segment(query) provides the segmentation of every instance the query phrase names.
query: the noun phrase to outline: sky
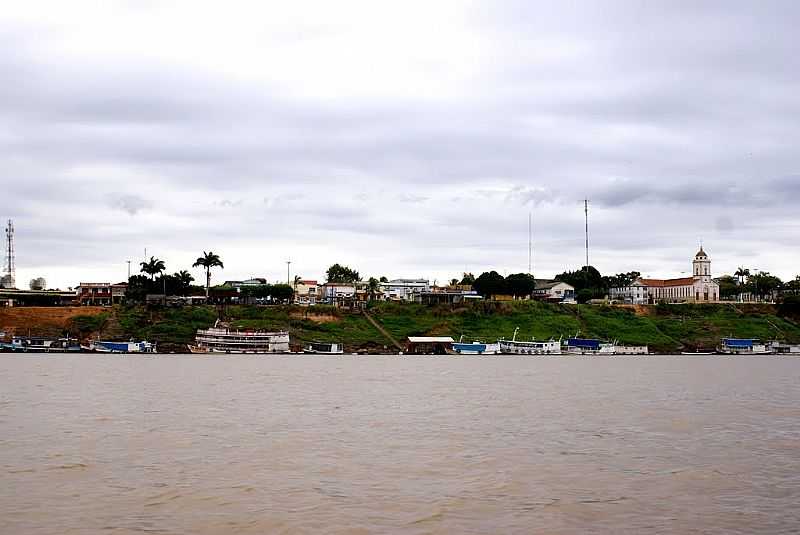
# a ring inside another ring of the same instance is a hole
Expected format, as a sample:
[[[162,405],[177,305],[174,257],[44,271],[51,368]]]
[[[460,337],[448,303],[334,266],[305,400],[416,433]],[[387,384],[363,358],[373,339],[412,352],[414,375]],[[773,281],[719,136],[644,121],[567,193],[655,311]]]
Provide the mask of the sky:
[[[188,268],[202,282],[202,272],[190,266],[205,250],[221,255],[226,268],[213,274],[215,282],[257,276],[286,281],[288,260],[292,276],[323,280],[326,267],[336,262],[356,268],[363,277],[424,278],[443,283],[468,271],[528,272],[528,214],[532,214],[533,272],[542,278],[584,265],[584,199],[589,199],[589,262],[605,274],[635,270],[652,277],[684,277],[701,242],[711,257],[714,274],[731,273],[740,265],[790,278],[800,273],[800,163],[800,38],[796,29],[800,3],[792,1],[618,1],[578,2],[488,1],[197,2],[199,1],[11,2],[0,11],[0,218],[15,220],[18,287],[39,276],[53,288],[125,280],[130,259],[134,273],[146,253],[164,259],[170,272]]]

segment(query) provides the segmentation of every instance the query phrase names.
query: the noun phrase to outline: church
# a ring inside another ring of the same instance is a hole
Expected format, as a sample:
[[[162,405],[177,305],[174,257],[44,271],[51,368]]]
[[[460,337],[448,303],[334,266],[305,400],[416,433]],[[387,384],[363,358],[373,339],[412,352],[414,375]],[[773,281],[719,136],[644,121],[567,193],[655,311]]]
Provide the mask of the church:
[[[689,277],[673,279],[653,279],[639,278],[629,286],[610,289],[610,299],[632,304],[651,304],[663,301],[671,303],[678,303],[691,302],[698,303],[719,301],[719,285],[711,278],[711,261],[702,246],[693,259],[693,276]]]

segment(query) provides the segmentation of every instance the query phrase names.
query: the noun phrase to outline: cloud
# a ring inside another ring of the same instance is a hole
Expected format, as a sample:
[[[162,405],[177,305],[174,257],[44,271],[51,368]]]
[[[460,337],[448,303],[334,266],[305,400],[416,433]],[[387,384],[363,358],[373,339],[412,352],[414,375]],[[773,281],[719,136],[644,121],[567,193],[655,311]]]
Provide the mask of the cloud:
[[[268,2],[229,12],[195,4],[110,2],[91,8],[54,2],[35,12],[24,4],[8,6],[0,26],[0,74],[15,83],[0,86],[0,156],[5,215],[17,220],[20,269],[65,287],[86,273],[117,279],[120,263],[149,249],[179,268],[210,247],[226,256],[226,275],[284,278],[284,256],[308,276],[320,276],[331,262],[348,260],[360,270],[439,277],[490,267],[514,273],[527,266],[527,213],[533,213],[537,271],[552,273],[581,265],[584,198],[590,199],[591,260],[605,271],[675,272],[672,265],[703,238],[721,271],[751,260],[761,268],[793,278],[800,255],[796,247],[800,129],[798,37],[793,24],[800,14],[797,2],[653,3],[587,1],[579,5],[473,2],[444,1],[434,4],[413,1],[392,9],[349,0],[328,6]],[[93,214],[62,207],[91,205]],[[136,217],[136,225],[118,217],[120,211]]]
[[[125,212],[132,216],[137,215],[140,211],[149,209],[153,206],[152,202],[137,195],[129,194],[122,195],[111,195],[110,197],[112,205],[117,209]]]

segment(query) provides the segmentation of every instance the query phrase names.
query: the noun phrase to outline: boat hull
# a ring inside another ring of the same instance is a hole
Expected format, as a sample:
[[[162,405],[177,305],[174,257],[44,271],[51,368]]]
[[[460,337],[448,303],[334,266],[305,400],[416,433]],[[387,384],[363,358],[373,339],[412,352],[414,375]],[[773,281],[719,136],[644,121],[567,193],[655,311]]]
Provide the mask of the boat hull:
[[[453,342],[448,352],[449,354],[462,355],[495,355],[500,353],[500,347],[498,343],[488,344],[478,342],[472,343]]]

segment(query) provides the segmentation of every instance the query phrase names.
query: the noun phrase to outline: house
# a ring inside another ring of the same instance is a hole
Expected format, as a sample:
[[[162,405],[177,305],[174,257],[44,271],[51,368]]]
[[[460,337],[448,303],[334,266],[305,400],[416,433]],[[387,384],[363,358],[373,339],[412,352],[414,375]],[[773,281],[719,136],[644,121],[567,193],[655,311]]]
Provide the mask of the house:
[[[575,303],[575,288],[567,283],[561,281],[544,279],[535,279],[535,287],[532,293],[532,298],[546,301],[566,303]]]
[[[128,285],[125,283],[119,283],[115,284],[109,283],[91,283],[81,282],[76,288],[77,299],[80,305],[87,306],[105,306],[119,303],[124,300]]]
[[[449,305],[460,304],[469,301],[480,300],[484,298],[475,291],[469,290],[456,290],[449,287],[447,288],[435,288],[431,291],[414,294],[414,302],[428,305],[449,304]]]
[[[415,295],[431,291],[430,281],[426,279],[395,279],[390,281],[380,283],[380,289],[383,295],[384,300],[403,301],[415,301]]]
[[[319,285],[316,280],[299,280],[294,286],[294,303],[303,306],[314,306],[317,302]]]
[[[692,262],[693,266],[693,276],[673,279],[661,279],[639,278],[628,286],[611,288],[609,292],[611,300],[619,301],[630,304],[650,304],[663,301],[672,303],[695,302],[718,302],[720,298],[719,284],[711,277],[711,260],[701,246]]]
[[[356,301],[356,283],[342,282],[343,283],[331,282],[328,282],[318,287],[318,301],[336,306],[350,306]]]

